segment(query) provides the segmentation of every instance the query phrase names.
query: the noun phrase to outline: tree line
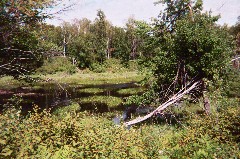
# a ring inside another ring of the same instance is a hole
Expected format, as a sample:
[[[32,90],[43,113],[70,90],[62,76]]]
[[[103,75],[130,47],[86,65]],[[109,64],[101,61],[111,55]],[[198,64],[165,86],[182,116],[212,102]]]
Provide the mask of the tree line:
[[[174,51],[169,48],[172,44],[165,44],[180,30],[176,28],[180,25],[178,21],[184,17],[185,18],[184,25],[190,20],[189,24],[189,30],[182,30],[189,32],[189,35],[180,35],[179,39],[175,39],[175,42],[182,42],[175,47],[179,47],[186,46],[180,50],[175,50],[179,55],[180,59],[183,55],[188,57],[201,56],[196,47],[193,49],[193,54],[187,54],[181,53],[188,49],[188,41],[183,41],[181,38],[185,36],[196,36],[194,31],[201,29],[203,25],[195,29],[193,23],[202,24],[204,18],[207,23],[212,23],[213,29],[210,25],[204,26],[208,29],[217,30],[220,28],[225,31],[220,31],[220,33],[225,32],[231,33],[235,37],[235,41],[239,40],[239,21],[235,26],[229,27],[218,26],[214,23],[219,19],[210,15],[200,13],[202,10],[201,0],[197,1],[195,6],[189,6],[194,4],[190,0],[172,1],[161,1],[155,3],[166,3],[167,7],[164,12],[160,12],[159,16],[151,23],[147,23],[143,21],[138,21],[130,17],[124,27],[113,26],[110,21],[107,20],[106,16],[102,10],[97,10],[96,19],[92,21],[86,18],[80,19],[75,19],[72,23],[64,22],[59,26],[55,26],[44,23],[44,19],[50,17],[44,13],[44,9],[54,5],[57,1],[36,1],[36,3],[29,3],[23,0],[13,1],[4,0],[0,4],[1,8],[0,12],[1,20],[0,28],[1,36],[1,69],[2,73],[12,72],[12,74],[17,74],[24,70],[41,66],[43,57],[49,57],[59,55],[71,58],[74,64],[81,68],[91,67],[92,63],[98,63],[102,64],[106,59],[115,58],[120,59],[123,63],[127,64],[129,60],[142,59],[154,59],[160,51],[169,50]],[[30,57],[29,67],[25,65],[23,61],[27,59],[22,57]],[[207,37],[211,37],[204,29],[203,33]],[[19,66],[14,65],[20,62]],[[186,61],[185,58],[180,61]],[[193,30],[191,35],[190,30]],[[201,50],[203,52],[208,50]]]
[[[136,33],[136,26],[135,19],[129,18],[127,23],[125,27],[113,26],[110,21],[107,20],[105,14],[101,9],[97,11],[96,19],[92,21],[86,18],[80,19],[76,19],[71,23],[67,22],[63,22],[60,26],[55,26],[51,25],[43,24],[39,30],[39,34],[42,38],[41,42],[42,48],[46,49],[47,56],[53,56],[56,54],[68,57],[72,59],[74,64],[75,64],[80,68],[84,68],[91,67],[92,64],[97,63],[102,64],[106,59],[115,58],[121,60],[122,63],[127,64],[129,60],[135,60],[141,55],[139,51],[140,37]]]

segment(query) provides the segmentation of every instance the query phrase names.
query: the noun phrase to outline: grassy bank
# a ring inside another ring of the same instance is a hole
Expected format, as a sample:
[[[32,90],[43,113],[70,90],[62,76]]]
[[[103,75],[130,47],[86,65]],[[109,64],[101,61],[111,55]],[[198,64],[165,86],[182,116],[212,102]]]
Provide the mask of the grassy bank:
[[[64,73],[58,73],[50,75],[40,76],[36,76],[44,79],[51,79],[60,83],[77,84],[75,85],[88,84],[94,85],[101,84],[111,84],[126,83],[135,81],[137,82],[143,79],[143,76],[141,75],[136,71],[131,71],[133,72],[127,72],[113,73],[109,72],[101,73],[87,72],[89,73],[79,72],[71,75]]]
[[[71,85],[89,85],[110,84],[116,84],[123,83],[138,82],[142,80],[144,76],[140,75],[137,71],[133,71],[131,72],[111,73],[112,72],[98,73],[90,72],[86,73],[82,72],[78,72],[70,75],[64,72],[59,72],[55,74],[41,75],[33,75],[30,77],[35,78],[39,78],[46,81],[46,80],[49,82],[40,81],[36,83],[31,83],[31,85],[40,85],[44,83],[65,83]],[[25,81],[20,81],[16,80],[9,76],[4,77],[0,78],[0,89],[8,89],[16,88],[22,86],[29,86],[29,83],[23,82]]]

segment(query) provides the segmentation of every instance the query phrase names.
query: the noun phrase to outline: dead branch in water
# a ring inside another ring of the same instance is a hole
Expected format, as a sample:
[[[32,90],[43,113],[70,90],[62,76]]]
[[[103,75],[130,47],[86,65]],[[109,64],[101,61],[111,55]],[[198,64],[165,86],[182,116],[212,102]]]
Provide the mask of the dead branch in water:
[[[174,95],[167,101],[161,105],[153,111],[150,113],[142,117],[139,117],[128,122],[125,122],[124,124],[125,126],[129,126],[146,120],[147,119],[160,112],[167,108],[169,106],[180,100],[183,96],[187,94],[194,89],[199,86],[200,82],[198,81],[192,84],[189,84],[179,91],[179,92]]]

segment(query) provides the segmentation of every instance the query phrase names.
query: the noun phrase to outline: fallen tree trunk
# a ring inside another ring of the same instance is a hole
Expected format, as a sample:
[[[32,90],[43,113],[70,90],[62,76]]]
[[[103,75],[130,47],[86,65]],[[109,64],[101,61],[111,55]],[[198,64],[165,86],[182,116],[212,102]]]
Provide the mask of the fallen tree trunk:
[[[187,94],[194,89],[199,86],[200,82],[198,81],[196,82],[192,83],[194,84],[189,84],[173,96],[167,101],[161,105],[153,111],[150,113],[142,117],[139,117],[130,121],[124,123],[125,126],[129,126],[146,120],[147,119],[158,113],[162,111],[171,105],[180,100],[183,96]]]

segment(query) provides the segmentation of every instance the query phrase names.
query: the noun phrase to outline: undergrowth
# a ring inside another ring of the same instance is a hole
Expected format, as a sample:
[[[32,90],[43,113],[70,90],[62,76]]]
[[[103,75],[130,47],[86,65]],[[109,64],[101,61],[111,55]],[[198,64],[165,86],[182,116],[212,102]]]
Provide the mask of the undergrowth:
[[[58,72],[65,72],[71,74],[75,73],[76,71],[76,66],[72,65],[72,64],[68,58],[64,57],[51,57],[53,58],[46,59],[44,62],[43,66],[42,66],[36,70],[36,74],[44,74],[42,75],[50,74],[54,74]]]
[[[134,71],[138,70],[138,66],[137,61],[129,61],[128,64],[125,64],[121,63],[121,61],[117,59],[111,58],[113,59],[107,59],[107,60],[102,63],[104,64],[97,63],[93,63],[90,68],[90,70],[97,73],[110,72],[114,73],[121,72]]]
[[[1,123],[0,124],[0,158],[142,158],[234,158],[240,158],[239,150],[240,132],[240,112],[238,104],[239,101],[230,101],[226,99],[225,103],[219,102],[222,105],[217,112],[209,116],[193,114],[187,112],[183,112],[185,117],[181,124],[177,125],[173,125],[152,123],[145,123],[141,125],[131,127],[129,130],[122,126],[114,125],[111,121],[100,115],[92,114],[85,112],[76,113],[79,105],[73,104],[67,108],[65,107],[51,114],[49,111],[39,111],[37,105],[33,112],[26,117],[20,116],[20,110],[13,108],[7,109],[0,116]]]

